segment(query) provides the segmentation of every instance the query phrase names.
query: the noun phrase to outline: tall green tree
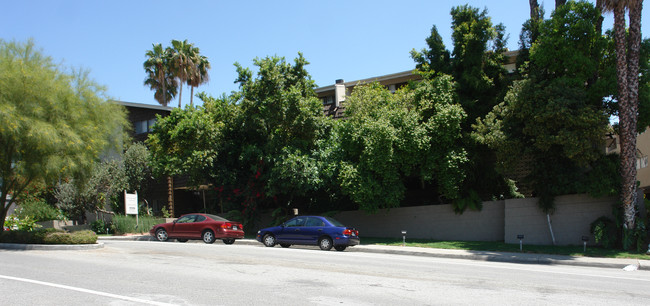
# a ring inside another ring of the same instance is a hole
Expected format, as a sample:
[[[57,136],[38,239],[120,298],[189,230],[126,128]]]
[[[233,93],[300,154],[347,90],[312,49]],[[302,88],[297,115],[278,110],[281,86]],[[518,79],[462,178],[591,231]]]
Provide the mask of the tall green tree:
[[[504,54],[506,38],[504,25],[494,25],[486,10],[481,10],[465,5],[451,8],[453,52],[447,51],[435,27],[432,28],[431,36],[426,40],[430,50],[410,51],[419,72],[424,75],[437,74],[448,74],[453,77],[454,93],[466,116],[462,123],[463,136],[459,141],[467,154],[468,162],[463,163],[465,178],[462,185],[462,195],[453,202],[457,212],[461,212],[468,207],[478,208],[482,199],[513,196],[510,183],[494,170],[494,152],[483,144],[477,142],[469,136],[472,131],[472,124],[489,113],[492,108],[500,102],[505,93],[510,81],[504,68],[505,59]]]
[[[218,188],[220,194],[229,194],[230,201],[237,204],[249,225],[257,207],[291,201],[294,197],[301,197],[311,190],[318,181],[315,167],[304,167],[301,172],[292,173],[294,185],[289,186],[287,167],[300,168],[304,165],[313,164],[315,160],[311,153],[315,146],[316,138],[325,121],[320,101],[313,90],[314,84],[305,68],[308,63],[300,53],[292,65],[279,56],[253,60],[258,69],[255,76],[251,70],[236,63],[240,90],[231,95],[214,98],[202,93],[198,95],[203,101],[203,106],[195,108],[191,107],[184,110],[174,110],[170,116],[159,119],[148,141],[154,162],[154,167],[158,172],[170,175],[187,174],[195,185],[209,183]],[[311,178],[298,184],[299,178]]]
[[[144,82],[144,85],[149,86],[151,90],[155,90],[154,98],[161,105],[166,106],[176,95],[178,86],[173,74],[171,72],[171,67],[170,63],[171,59],[170,49],[163,49],[162,44],[153,44],[152,50],[148,50],[145,55],[147,58],[143,64],[147,76]]]
[[[340,143],[339,160],[332,163],[338,165],[338,180],[343,192],[351,197],[361,209],[372,212],[382,208],[389,208],[401,206],[406,189],[404,182],[409,178],[414,178],[424,183],[433,184],[440,194],[447,199],[454,200],[460,196],[460,184],[464,178],[463,166],[467,161],[466,151],[457,144],[461,136],[461,125],[466,115],[457,102],[453,89],[454,85],[449,76],[442,75],[433,79],[426,79],[419,83],[414,90],[405,88],[393,94],[377,83],[365,86],[357,86],[352,94],[346,101],[346,120],[336,127],[335,135]]]
[[[20,199],[25,188],[35,182],[52,182],[61,177],[84,178],[98,157],[108,146],[119,142],[114,139],[115,131],[126,130],[126,115],[119,105],[108,103],[103,88],[89,79],[87,72],[82,71],[66,72],[51,59],[35,48],[34,43],[30,41],[25,43],[0,41],[0,123],[0,168],[0,222],[4,223],[9,205]]]
[[[322,110],[322,106],[313,89],[314,83],[306,69],[308,62],[300,52],[292,65],[280,57],[269,57],[254,60],[254,65],[258,67],[258,71],[254,77],[252,71],[237,64],[238,77],[236,81],[240,86],[240,91],[234,97],[241,106],[241,112],[236,124],[238,131],[231,130],[232,135],[236,137],[230,144],[236,145],[229,149],[243,166],[237,175],[237,184],[250,195],[249,197],[259,204],[257,195],[265,194],[269,197],[275,197],[279,202],[288,203],[297,196],[303,196],[311,186],[301,185],[305,188],[283,189],[285,174],[281,168],[284,162],[306,159],[314,147],[316,139],[325,119]],[[299,175],[308,176],[312,174],[304,173]],[[305,171],[315,168],[306,168]]]
[[[496,150],[499,170],[511,171],[525,159],[532,168],[527,179],[540,199],[540,207],[546,212],[551,212],[555,209],[553,200],[556,195],[586,191],[585,178],[589,169],[598,169],[606,162],[600,148],[607,130],[608,117],[605,108],[605,97],[611,95],[602,90],[612,80],[605,78],[592,79],[598,74],[606,48],[606,40],[601,36],[597,26],[600,16],[600,12],[589,3],[570,1],[553,12],[551,19],[542,22],[539,28],[539,38],[531,44],[529,69],[523,80],[515,82],[501,104],[495,107],[491,113],[476,123],[474,136],[481,142]]]

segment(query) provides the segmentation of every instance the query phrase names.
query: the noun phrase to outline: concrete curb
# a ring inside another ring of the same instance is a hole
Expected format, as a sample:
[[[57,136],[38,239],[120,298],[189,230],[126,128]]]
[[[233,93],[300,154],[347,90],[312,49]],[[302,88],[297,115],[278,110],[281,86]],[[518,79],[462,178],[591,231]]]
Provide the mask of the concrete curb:
[[[372,253],[378,253],[406,255],[432,257],[458,259],[465,259],[479,261],[504,262],[526,264],[555,265],[568,265],[590,267],[623,269],[622,268],[631,264],[639,264],[639,270],[650,270],[650,261],[645,260],[611,258],[580,257],[540,254],[498,252],[471,251],[463,250],[434,249],[410,247],[401,247],[374,245],[359,245],[350,250]]]
[[[15,250],[87,250],[103,248],[104,247],[104,243],[99,242],[95,244],[84,244],[68,245],[60,244],[56,245],[48,244],[27,244],[5,243],[0,243],[0,249]]]

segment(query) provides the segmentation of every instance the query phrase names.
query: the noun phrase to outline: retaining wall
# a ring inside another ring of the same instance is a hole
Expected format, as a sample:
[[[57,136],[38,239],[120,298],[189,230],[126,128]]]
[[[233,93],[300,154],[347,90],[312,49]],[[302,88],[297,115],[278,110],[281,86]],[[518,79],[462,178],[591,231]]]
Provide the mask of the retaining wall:
[[[334,217],[343,223],[358,229],[361,237],[402,237],[401,230],[407,230],[407,238],[416,238],[440,240],[481,241],[504,241],[508,243],[520,243],[516,235],[524,234],[524,244],[551,245],[552,241],[546,215],[538,207],[536,198],[525,198],[500,201],[484,202],[482,211],[467,211],[460,215],[454,213],[451,205],[440,205],[394,208],[389,210],[381,210],[375,214],[370,214],[360,211],[342,211]],[[582,245],[582,236],[589,236],[589,245],[595,241],[589,232],[591,223],[601,216],[612,217],[612,205],[618,201],[615,197],[593,198],[587,195],[568,195],[556,197],[556,211],[550,217],[557,245]]]
[[[454,213],[451,205],[436,205],[396,208],[388,210],[381,210],[375,214],[370,214],[360,211],[346,211],[338,214],[334,217],[344,224],[353,226],[359,230],[361,237],[402,237],[401,231],[406,229],[408,238],[416,238],[442,240],[489,241],[499,241],[504,239],[504,201],[484,202],[482,211],[467,211],[460,215]]]

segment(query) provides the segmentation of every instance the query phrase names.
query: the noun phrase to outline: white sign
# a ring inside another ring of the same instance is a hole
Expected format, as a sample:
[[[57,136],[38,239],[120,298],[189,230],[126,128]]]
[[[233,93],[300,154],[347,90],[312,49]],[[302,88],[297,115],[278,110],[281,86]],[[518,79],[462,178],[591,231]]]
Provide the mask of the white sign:
[[[133,194],[128,194],[125,190],[124,194],[125,198],[125,212],[128,216],[128,214],[133,214],[138,215],[138,205],[137,192]]]

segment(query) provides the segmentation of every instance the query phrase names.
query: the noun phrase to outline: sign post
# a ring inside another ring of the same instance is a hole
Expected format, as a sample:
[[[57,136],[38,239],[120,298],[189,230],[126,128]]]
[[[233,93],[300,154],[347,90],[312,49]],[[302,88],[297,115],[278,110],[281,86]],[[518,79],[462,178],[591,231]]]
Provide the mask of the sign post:
[[[130,214],[135,214],[136,216],[136,228],[137,230],[139,224],[138,215],[138,202],[137,191],[133,194],[128,194],[125,189],[124,193],[125,205],[125,214],[129,215]]]

